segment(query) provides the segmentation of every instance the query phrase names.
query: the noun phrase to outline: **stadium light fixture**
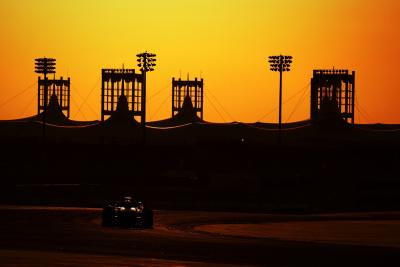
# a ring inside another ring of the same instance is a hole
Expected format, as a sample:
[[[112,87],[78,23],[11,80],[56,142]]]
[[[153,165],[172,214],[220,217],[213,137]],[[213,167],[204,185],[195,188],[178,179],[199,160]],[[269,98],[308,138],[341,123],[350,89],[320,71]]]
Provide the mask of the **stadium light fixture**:
[[[274,72],[279,72],[280,74],[279,98],[279,124],[278,128],[279,132],[279,137],[278,141],[281,145],[282,139],[282,73],[285,72],[289,72],[290,70],[291,65],[293,62],[293,58],[294,57],[290,56],[278,55],[280,56],[270,56],[268,60],[268,61],[270,65],[270,70]]]
[[[142,97],[143,117],[142,116],[143,122],[142,121],[143,130],[143,143],[145,143],[146,135],[146,92],[147,88],[146,83],[146,72],[150,72],[155,70],[156,63],[156,54],[150,53],[146,52],[140,53],[136,55],[138,64],[137,65],[140,69],[142,73],[143,77],[142,83],[143,89]]]

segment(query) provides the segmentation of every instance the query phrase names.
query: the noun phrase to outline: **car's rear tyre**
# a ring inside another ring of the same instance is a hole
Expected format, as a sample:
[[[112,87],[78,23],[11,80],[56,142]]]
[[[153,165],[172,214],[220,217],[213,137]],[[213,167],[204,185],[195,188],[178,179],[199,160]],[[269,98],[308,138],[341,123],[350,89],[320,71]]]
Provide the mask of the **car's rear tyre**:
[[[150,209],[144,209],[143,213],[144,217],[144,222],[143,224],[144,228],[148,228],[152,229],[153,227],[153,211]]]

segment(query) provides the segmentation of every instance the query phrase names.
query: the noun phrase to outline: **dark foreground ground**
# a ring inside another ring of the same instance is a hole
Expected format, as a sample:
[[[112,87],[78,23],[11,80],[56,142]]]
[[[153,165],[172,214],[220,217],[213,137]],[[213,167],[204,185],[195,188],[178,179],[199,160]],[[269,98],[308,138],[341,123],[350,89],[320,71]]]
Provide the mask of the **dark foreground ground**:
[[[259,237],[249,237],[232,234],[215,234],[196,231],[195,227],[199,225],[241,223],[263,224],[285,222],[298,223],[311,222],[315,223],[357,221],[376,221],[397,222],[400,218],[399,212],[316,215],[277,215],[241,213],[186,211],[155,211],[155,226],[154,230],[110,228],[100,227],[100,208],[65,208],[2,206],[0,210],[0,261],[2,266],[72,266],[204,266],[225,264],[267,266],[400,266],[400,249],[396,246],[373,244],[345,245],[332,242],[325,243],[296,241],[273,239],[266,234]],[[375,231],[371,226],[371,234]],[[399,235],[399,231],[392,234]],[[379,232],[377,238],[379,242]]]
[[[19,142],[2,143],[0,157],[0,204],[79,206],[101,207],[107,201],[127,195],[132,195],[148,202],[156,209],[216,210],[264,212],[287,210],[303,212],[400,210],[399,178],[400,150],[396,142],[385,144],[369,144],[352,142],[340,139],[335,142],[314,140],[312,145],[290,145],[281,146],[240,143],[222,143],[214,144],[210,142],[181,145],[151,145],[145,146],[130,144],[69,144],[68,142],[50,143],[45,146],[28,140],[24,143],[18,138]]]
[[[327,221],[327,217],[314,214],[341,212],[354,212],[348,215],[328,218],[331,220],[364,220],[367,225],[373,220],[390,220],[393,226],[399,218],[398,213],[382,213],[360,217],[358,212],[387,211],[400,210],[400,183],[398,172],[400,158],[398,142],[388,141],[371,143],[369,138],[360,143],[344,138],[333,142],[317,139],[312,140],[311,145],[284,146],[263,146],[245,142],[221,144],[189,142],[185,145],[140,146],[105,143],[100,145],[70,144],[66,141],[45,145],[29,141],[2,142],[1,164],[0,203],[17,207],[0,209],[0,265],[13,266],[25,265],[32,266],[136,266],[173,266],[224,264],[270,266],[400,266],[400,249],[385,242],[368,243],[356,242],[318,242],[288,235],[281,240],[279,235],[263,232],[255,236],[254,224],[250,236],[225,234],[227,230],[203,232],[197,231],[203,224],[215,229],[220,224],[241,223],[245,229],[249,223],[262,223],[259,229],[267,229],[270,222],[300,222],[289,229],[298,229],[306,221]],[[109,229],[100,227],[100,207],[108,201],[120,198],[126,194],[142,199],[156,211],[156,225],[154,230]],[[23,205],[97,207],[93,208],[19,208]],[[359,231],[350,231],[358,226],[346,223],[346,237],[360,235]],[[306,229],[321,231],[321,227],[312,228],[307,224]],[[369,235],[368,231],[360,234]]]

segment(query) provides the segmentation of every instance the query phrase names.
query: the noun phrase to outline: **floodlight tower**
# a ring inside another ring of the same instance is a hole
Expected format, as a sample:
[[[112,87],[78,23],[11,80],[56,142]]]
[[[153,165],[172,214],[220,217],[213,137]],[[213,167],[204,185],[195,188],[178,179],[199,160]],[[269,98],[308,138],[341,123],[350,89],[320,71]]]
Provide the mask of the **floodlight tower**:
[[[44,76],[44,84],[43,105],[43,114],[42,118],[43,122],[43,142],[45,142],[45,129],[46,117],[46,113],[48,102],[48,84],[47,74],[55,73],[56,67],[56,59],[52,58],[48,58],[42,57],[44,58],[36,58],[35,61],[35,72],[39,74],[43,74]],[[39,101],[38,105],[40,108],[40,91],[38,94],[39,97],[38,101]]]
[[[55,73],[56,67],[56,59],[52,58],[47,58],[43,57],[45,58],[39,58],[35,59],[35,72],[39,74],[43,74],[44,78],[44,89],[43,102],[44,110],[45,110],[48,103],[48,85],[47,74]]]
[[[154,69],[156,65],[156,54],[145,52],[138,54],[137,55],[138,67],[141,69],[143,80],[142,82],[144,90],[143,89],[142,99],[143,111],[144,109],[142,125],[143,127],[143,136],[144,140],[145,140],[146,111],[146,87],[147,89],[146,82],[146,73],[149,72],[154,71]]]
[[[282,139],[282,73],[286,71],[290,71],[290,65],[292,62],[293,57],[291,56],[286,56],[280,55],[278,56],[270,56],[269,59],[270,66],[270,70],[275,72],[279,71],[280,75],[279,99],[279,124],[278,128],[279,132],[279,142],[281,145]]]

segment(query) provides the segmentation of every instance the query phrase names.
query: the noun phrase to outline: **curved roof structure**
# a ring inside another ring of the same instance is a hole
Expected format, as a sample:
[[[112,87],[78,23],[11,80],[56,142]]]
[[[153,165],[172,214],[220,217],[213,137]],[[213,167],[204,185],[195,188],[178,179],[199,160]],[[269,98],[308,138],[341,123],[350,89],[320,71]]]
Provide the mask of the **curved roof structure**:
[[[176,115],[171,118],[163,120],[158,121],[148,122],[147,125],[155,127],[170,127],[184,125],[189,123],[204,122],[197,116],[196,112],[193,107],[192,101],[189,95],[186,95],[181,109]]]
[[[97,121],[78,121],[72,120],[66,117],[62,111],[58,101],[57,96],[53,94],[50,98],[49,103],[45,111],[37,115],[25,118],[13,120],[8,120],[14,122],[36,122],[43,123],[44,119],[46,124],[50,124],[58,126],[86,126],[100,123]]]
[[[113,125],[138,126],[139,124],[134,118],[131,111],[129,111],[128,102],[128,101],[125,95],[121,95],[118,99],[116,110],[107,120],[105,120],[103,124],[108,126]]]
[[[277,145],[278,123],[242,123],[238,122],[228,123],[216,123],[204,122],[197,116],[192,104],[190,97],[186,97],[179,113],[169,119],[147,123],[145,131],[135,119],[132,113],[129,109],[126,97],[122,95],[118,100],[116,111],[103,123],[97,121],[87,122],[82,122],[70,120],[64,115],[58,103],[57,97],[52,96],[45,112],[28,118],[0,122],[0,136],[10,138],[17,141],[21,138],[39,138],[43,133],[43,118],[46,123],[46,137],[57,142],[98,143],[119,143],[123,144],[140,143],[144,136],[149,144],[173,145],[194,144],[198,143],[207,144],[252,144]],[[396,125],[352,125],[339,121],[328,113],[329,116],[321,117],[321,120],[313,124],[309,121],[304,121],[282,124],[282,130],[283,140],[286,145],[303,146],[346,144],[361,144],[369,146],[373,144],[385,144],[389,145],[400,144],[400,127]]]

